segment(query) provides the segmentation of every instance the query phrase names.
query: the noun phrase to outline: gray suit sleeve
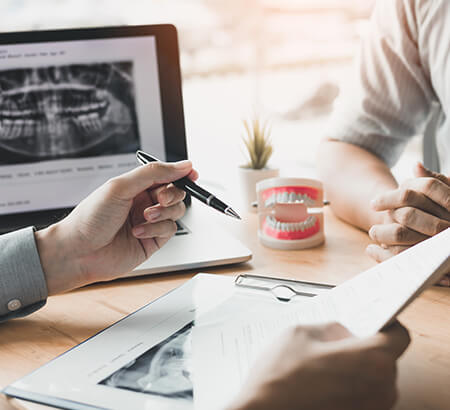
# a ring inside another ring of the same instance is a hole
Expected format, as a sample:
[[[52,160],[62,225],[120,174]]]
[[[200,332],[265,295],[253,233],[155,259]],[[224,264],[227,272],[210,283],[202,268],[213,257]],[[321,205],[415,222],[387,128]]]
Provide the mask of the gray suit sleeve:
[[[0,236],[0,322],[14,318],[26,316],[42,307],[46,302],[48,294],[45,276],[42,269],[34,235],[34,228],[30,227]]]

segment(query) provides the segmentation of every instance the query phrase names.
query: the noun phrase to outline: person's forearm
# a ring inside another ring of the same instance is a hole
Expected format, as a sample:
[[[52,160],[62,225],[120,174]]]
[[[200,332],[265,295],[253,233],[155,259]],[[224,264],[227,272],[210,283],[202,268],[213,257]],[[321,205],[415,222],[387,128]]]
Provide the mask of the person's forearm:
[[[49,295],[54,295],[87,284],[78,268],[78,264],[73,256],[75,252],[73,248],[65,237],[61,223],[49,226],[48,228],[35,232],[35,236],[42,267],[45,276]]]
[[[396,189],[398,185],[389,168],[382,160],[369,152],[354,145],[332,140],[325,140],[320,144],[318,159],[319,172],[324,185],[327,197],[335,214],[344,220],[366,231],[374,224],[382,223],[383,215],[372,210],[369,202],[377,195],[388,190]]]

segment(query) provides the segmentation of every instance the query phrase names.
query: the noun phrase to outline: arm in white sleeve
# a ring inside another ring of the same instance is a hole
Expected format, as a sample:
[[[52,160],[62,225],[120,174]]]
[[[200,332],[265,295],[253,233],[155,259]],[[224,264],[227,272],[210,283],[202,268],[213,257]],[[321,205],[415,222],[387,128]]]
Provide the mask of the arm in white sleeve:
[[[378,0],[367,35],[363,39],[355,67],[356,71],[344,89],[333,116],[327,137],[356,145],[374,154],[391,167],[397,161],[408,141],[414,136],[423,132],[431,113],[432,103],[437,100],[428,72],[422,60],[419,38],[422,21],[431,1]]]

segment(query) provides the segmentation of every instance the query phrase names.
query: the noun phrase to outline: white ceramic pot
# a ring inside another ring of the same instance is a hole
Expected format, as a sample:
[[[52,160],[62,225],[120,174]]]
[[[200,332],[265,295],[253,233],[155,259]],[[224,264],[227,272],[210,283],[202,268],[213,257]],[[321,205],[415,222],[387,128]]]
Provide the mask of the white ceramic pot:
[[[256,202],[257,198],[256,193],[256,184],[261,181],[265,179],[277,177],[279,176],[279,169],[269,168],[265,168],[257,170],[241,166],[238,171],[239,175],[241,196],[242,203],[248,211],[252,212],[256,212],[258,210],[252,206],[252,202]]]

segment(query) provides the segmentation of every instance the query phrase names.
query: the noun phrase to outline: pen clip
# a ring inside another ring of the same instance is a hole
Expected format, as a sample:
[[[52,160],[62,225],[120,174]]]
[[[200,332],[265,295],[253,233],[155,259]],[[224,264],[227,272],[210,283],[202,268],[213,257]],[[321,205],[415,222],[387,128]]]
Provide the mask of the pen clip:
[[[154,157],[147,153],[141,150],[138,150],[136,153],[136,157],[139,162],[143,165],[147,164],[151,162],[158,162],[159,160],[155,157]]]

